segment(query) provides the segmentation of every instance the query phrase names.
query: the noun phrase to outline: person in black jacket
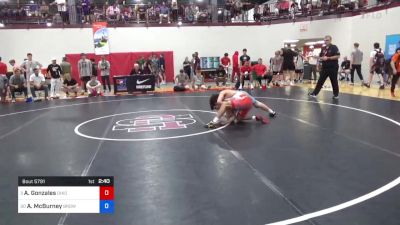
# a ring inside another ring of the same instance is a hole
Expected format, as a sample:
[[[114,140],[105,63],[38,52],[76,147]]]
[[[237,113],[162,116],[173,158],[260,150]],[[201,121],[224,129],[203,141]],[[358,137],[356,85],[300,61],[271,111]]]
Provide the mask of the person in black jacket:
[[[96,76],[96,78],[98,74],[97,71],[97,64],[95,63],[95,59],[91,58],[90,60],[92,63],[92,76]]]
[[[322,64],[319,78],[316,86],[314,90],[308,94],[311,97],[316,97],[320,91],[327,78],[329,77],[332,84],[333,94],[333,99],[337,100],[339,93],[339,88],[337,76],[338,76],[338,69],[339,65],[338,60],[340,57],[340,52],[337,46],[332,44],[332,37],[328,35],[324,39],[325,45],[322,49],[319,56],[319,60]]]

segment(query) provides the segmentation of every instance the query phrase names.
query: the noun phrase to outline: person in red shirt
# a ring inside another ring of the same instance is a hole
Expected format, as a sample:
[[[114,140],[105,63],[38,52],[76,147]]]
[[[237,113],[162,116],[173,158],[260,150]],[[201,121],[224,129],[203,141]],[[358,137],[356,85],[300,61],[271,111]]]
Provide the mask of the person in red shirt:
[[[231,82],[236,79],[239,80],[240,74],[239,59],[239,55],[238,51],[235,51],[234,55],[232,57],[232,73],[231,80],[232,78]]]
[[[231,80],[229,68],[231,65],[231,61],[229,57],[228,58],[228,53],[225,53],[223,58],[221,58],[221,64],[223,67],[225,71],[228,76],[228,80]]]
[[[391,85],[391,96],[394,97],[395,97],[394,91],[395,89],[395,87],[400,77],[400,48],[398,48],[397,47],[396,52],[392,57],[391,62],[391,66],[393,70],[393,73]]]
[[[272,75],[268,75],[267,72],[267,66],[262,63],[262,58],[259,58],[258,60],[258,64],[257,64],[253,66],[253,70],[254,70],[257,76],[257,79],[260,85],[260,90],[262,87],[262,79],[265,79],[266,85],[266,86],[269,85],[272,80]],[[268,79],[268,83],[267,81]]]
[[[244,81],[247,80],[249,80],[250,84],[250,88],[253,89],[254,89],[253,82],[253,78],[251,72],[252,72],[252,68],[249,61],[246,61],[242,67],[241,66],[240,73],[240,78],[236,84],[236,88],[237,86],[239,90],[242,90],[244,85]]]
[[[6,75],[7,73],[7,65],[1,61],[1,56],[0,59],[0,75]]]

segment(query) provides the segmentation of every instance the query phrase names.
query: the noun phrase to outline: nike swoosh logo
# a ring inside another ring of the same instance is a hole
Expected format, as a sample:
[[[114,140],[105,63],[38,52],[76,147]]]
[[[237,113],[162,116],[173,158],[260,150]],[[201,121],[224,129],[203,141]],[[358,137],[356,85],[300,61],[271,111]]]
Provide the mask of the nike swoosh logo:
[[[147,80],[143,80],[141,81],[137,80],[137,84],[139,84],[139,85],[149,80],[150,79],[145,79]]]

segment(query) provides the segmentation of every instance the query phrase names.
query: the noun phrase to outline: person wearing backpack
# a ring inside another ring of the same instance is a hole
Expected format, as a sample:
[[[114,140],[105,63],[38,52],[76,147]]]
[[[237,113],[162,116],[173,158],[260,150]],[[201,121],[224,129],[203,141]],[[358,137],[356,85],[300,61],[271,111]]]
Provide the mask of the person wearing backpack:
[[[384,89],[383,68],[384,70],[385,60],[384,53],[380,47],[379,43],[374,43],[374,50],[371,52],[370,57],[370,72],[369,79],[368,83],[367,83],[363,85],[369,88],[370,88],[371,83],[375,72],[378,76],[380,80],[380,88],[378,89]]]
[[[400,47],[396,49],[396,52],[392,57],[391,61],[391,65],[393,72],[392,80],[391,85],[391,96],[394,97],[395,97],[394,91],[395,89],[395,87],[400,77]]]

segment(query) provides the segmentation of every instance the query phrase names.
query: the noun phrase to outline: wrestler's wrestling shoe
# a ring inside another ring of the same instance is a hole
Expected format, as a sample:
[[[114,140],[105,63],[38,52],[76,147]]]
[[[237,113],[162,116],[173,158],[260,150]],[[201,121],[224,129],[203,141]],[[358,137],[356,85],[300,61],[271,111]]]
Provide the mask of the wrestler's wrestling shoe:
[[[203,126],[206,128],[211,129],[215,129],[219,127],[219,125],[211,121],[205,125]]]
[[[274,117],[275,117],[277,113],[274,111],[270,113],[269,112],[269,117],[273,118]]]
[[[260,115],[256,115],[256,121],[259,121],[264,124],[268,124],[269,123],[269,119],[266,117]]]

